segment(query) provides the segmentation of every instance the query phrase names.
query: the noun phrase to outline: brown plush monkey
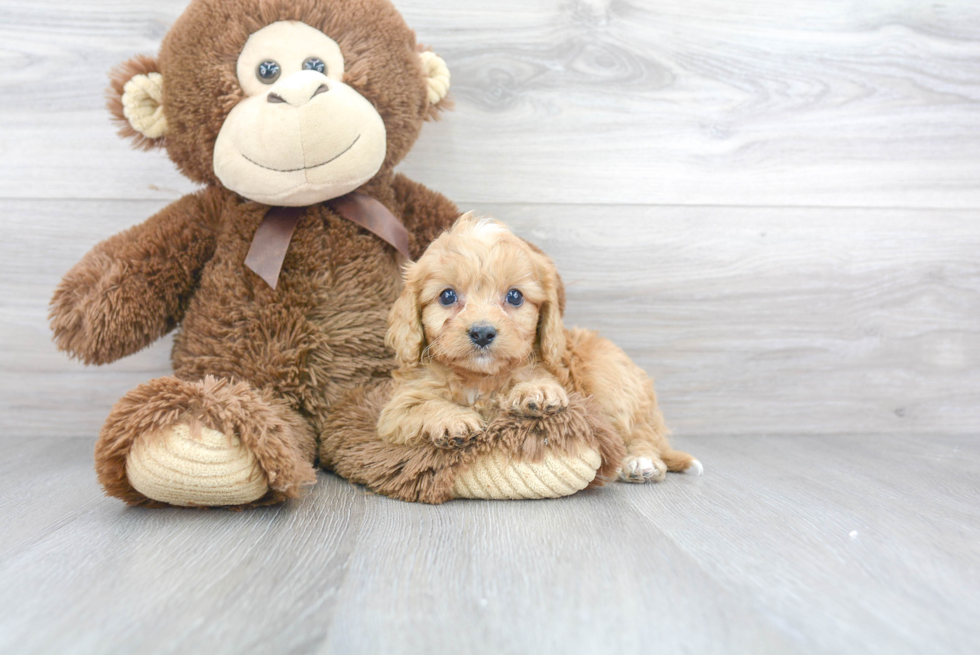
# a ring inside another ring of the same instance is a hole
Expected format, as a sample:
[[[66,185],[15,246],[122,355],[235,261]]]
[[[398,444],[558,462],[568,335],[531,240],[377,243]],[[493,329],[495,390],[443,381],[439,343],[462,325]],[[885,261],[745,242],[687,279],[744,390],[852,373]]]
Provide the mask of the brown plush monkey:
[[[400,292],[403,255],[414,257],[459,215],[453,202],[393,171],[417,139],[423,123],[446,106],[450,74],[441,59],[416,44],[414,35],[388,0],[194,0],[163,40],[158,58],[138,57],[115,70],[110,105],[123,133],[144,149],[163,147],[181,171],[204,188],[179,200],[145,222],[99,244],[65,275],[52,300],[51,320],[57,346],[88,364],[105,364],[136,352],[179,325],[172,356],[174,375],[150,381],[129,392],[115,405],[98,439],[95,464],[107,493],[136,505],[245,506],[274,503],[299,495],[314,480],[317,456],[343,474],[398,497],[436,502],[452,497],[453,480],[480,455],[390,451],[367,432],[348,442],[330,408],[353,390],[355,400],[375,393],[394,365],[384,342],[386,313]],[[552,440],[573,442],[558,458],[577,453],[574,434]],[[405,461],[421,462],[418,470],[405,469]],[[538,447],[531,459],[545,462]]]

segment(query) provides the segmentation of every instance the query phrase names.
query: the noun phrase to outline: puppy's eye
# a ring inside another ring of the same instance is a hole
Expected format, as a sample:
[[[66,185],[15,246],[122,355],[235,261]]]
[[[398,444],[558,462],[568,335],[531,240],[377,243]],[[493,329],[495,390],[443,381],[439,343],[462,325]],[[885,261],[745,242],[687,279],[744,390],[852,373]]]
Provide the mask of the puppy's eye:
[[[272,84],[281,76],[281,69],[278,63],[270,59],[259,64],[256,73],[257,78],[264,84]]]
[[[440,295],[439,300],[441,305],[446,306],[450,306],[456,303],[458,299],[456,292],[452,288],[444,290]]]
[[[519,307],[523,304],[524,300],[523,293],[516,289],[512,289],[508,291],[506,299],[507,303],[515,307]]]

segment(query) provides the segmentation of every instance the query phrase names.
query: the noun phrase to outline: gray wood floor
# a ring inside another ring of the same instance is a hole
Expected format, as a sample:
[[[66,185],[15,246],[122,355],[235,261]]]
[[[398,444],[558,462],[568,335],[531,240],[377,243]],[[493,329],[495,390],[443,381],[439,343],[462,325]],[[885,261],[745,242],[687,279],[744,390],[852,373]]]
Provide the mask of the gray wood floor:
[[[169,339],[109,367],[84,368],[54,351],[46,323],[47,301],[60,276],[95,243],[147,217],[193,188],[161,153],[134,152],[115,135],[102,102],[107,70],[137,53],[151,54],[188,0],[0,0],[0,594],[0,653],[621,653],[980,653],[980,143],[980,4],[974,0],[656,0],[395,0],[411,26],[449,62],[457,110],[426,129],[400,170],[469,208],[496,215],[551,253],[569,285],[568,323],[601,329],[653,375],[678,445],[697,454],[708,468],[704,477],[671,476],[663,486],[615,486],[554,502],[411,505],[373,496],[326,473],[304,501],[248,513],[131,510],[101,495],[92,468],[92,442],[111,404],[131,387],[168,371]]]
[[[976,473],[980,443],[973,437],[724,437],[688,439],[680,443],[711,464],[703,477],[672,475],[661,486],[614,485],[557,501],[517,502],[456,501],[436,507],[402,503],[368,493],[326,473],[308,498],[284,506],[249,512],[128,509],[99,495],[89,463],[91,439],[7,439],[0,472],[0,651],[11,653],[589,653],[964,653],[980,652],[980,480]]]

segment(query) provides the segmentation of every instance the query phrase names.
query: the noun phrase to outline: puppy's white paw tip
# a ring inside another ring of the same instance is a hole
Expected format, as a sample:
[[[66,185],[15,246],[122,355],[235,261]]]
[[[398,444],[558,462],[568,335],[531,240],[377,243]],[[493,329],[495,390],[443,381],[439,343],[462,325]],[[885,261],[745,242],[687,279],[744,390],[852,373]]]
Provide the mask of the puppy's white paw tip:
[[[620,479],[627,482],[640,482],[658,481],[662,480],[665,470],[657,466],[652,459],[644,457],[637,457],[628,461],[625,466],[620,469],[619,474]]]
[[[645,477],[650,475],[653,473],[654,467],[652,460],[642,457],[631,460],[628,464],[626,469],[628,474],[632,477]]]
[[[687,473],[699,476],[703,474],[704,468],[701,462],[697,459],[693,459],[693,460],[690,466],[686,471]]]

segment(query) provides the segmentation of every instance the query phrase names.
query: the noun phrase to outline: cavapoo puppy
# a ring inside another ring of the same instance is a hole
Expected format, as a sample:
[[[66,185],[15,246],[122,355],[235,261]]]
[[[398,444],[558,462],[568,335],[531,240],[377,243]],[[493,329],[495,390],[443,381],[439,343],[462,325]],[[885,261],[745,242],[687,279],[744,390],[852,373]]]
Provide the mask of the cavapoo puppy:
[[[651,380],[616,345],[590,331],[564,328],[561,317],[561,281],[551,260],[496,220],[465,214],[450,229],[433,242],[417,262],[406,267],[405,289],[390,312],[387,344],[394,349],[400,366],[393,375],[397,386],[378,419],[379,436],[390,443],[420,443],[427,439],[441,448],[466,447],[499,412],[514,412],[528,416],[544,416],[565,410],[570,390],[594,397],[614,430],[623,440],[628,455],[620,467],[620,479],[631,482],[662,481],[667,471],[702,470],[700,463],[689,454],[671,449]]]

